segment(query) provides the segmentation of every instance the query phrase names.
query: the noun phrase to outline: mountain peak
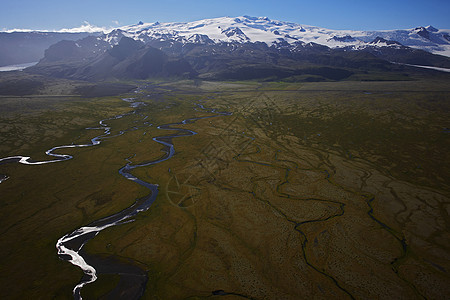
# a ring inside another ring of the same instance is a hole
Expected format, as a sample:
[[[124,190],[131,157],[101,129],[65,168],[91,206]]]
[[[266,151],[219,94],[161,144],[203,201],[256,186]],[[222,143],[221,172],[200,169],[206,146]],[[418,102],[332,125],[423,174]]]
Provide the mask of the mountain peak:
[[[424,38],[428,40],[430,39],[430,32],[424,27],[421,26],[414,29],[414,31],[415,33]]]
[[[377,36],[373,41],[369,43],[370,45],[383,46],[403,46],[402,44],[396,41],[387,40],[387,39]]]
[[[118,44],[112,48],[109,52],[110,55],[120,60],[122,60],[131,55],[129,53],[133,53],[142,48],[144,45],[141,41],[137,41],[131,38],[129,38],[125,36],[123,36],[120,40]]]
[[[431,25],[429,25],[425,27],[429,32],[438,32],[439,30]]]

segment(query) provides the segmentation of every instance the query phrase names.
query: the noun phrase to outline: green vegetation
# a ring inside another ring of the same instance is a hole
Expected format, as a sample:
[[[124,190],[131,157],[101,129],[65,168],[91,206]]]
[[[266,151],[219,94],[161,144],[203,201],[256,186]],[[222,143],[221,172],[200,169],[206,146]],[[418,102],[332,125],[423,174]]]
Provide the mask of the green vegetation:
[[[165,162],[133,170],[133,175],[160,186],[157,200],[149,210],[138,214],[134,222],[106,229],[85,246],[86,252],[128,260],[149,273],[145,299],[199,299],[216,297],[262,299],[334,298],[442,299],[450,294],[450,278],[445,270],[450,270],[448,226],[450,158],[447,150],[450,146],[450,84],[444,80],[423,81],[290,83],[286,82],[139,82],[145,88],[138,96],[147,104],[138,113],[105,122],[112,128],[112,134],[138,126],[136,130],[108,139],[99,146],[61,151],[75,156],[73,160],[40,166],[13,164],[0,165],[0,173],[11,177],[0,185],[2,293],[3,298],[70,298],[72,289],[82,276],[82,272],[56,256],[55,243],[59,237],[83,225],[126,208],[149,191],[117,174],[128,158],[134,163],[153,160],[161,156],[162,146],[153,141],[153,137],[173,133],[157,129],[159,125],[212,114],[195,108],[196,103],[234,114],[199,120],[194,123],[177,126],[197,131],[197,135],[173,139],[177,155]],[[0,98],[0,156],[25,155],[45,160],[44,151],[56,145],[87,142],[102,131],[83,129],[97,126],[97,121],[132,110],[118,97],[93,98]],[[118,275],[100,274],[99,280],[82,291],[84,299],[95,299],[105,295],[120,281]]]

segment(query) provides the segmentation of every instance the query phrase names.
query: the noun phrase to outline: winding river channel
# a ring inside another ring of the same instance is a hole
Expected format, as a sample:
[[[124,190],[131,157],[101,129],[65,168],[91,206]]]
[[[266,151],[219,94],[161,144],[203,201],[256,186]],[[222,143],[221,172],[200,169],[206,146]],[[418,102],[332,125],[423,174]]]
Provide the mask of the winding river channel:
[[[56,243],[57,253],[60,258],[82,269],[84,274],[80,282],[74,287],[73,292],[74,299],[82,299],[81,291],[84,286],[95,281],[99,272],[116,274],[120,275],[120,283],[107,295],[112,297],[119,296],[125,299],[137,299],[142,296],[148,279],[145,271],[137,267],[111,258],[107,259],[95,257],[84,252],[82,247],[104,229],[133,221],[135,216],[139,213],[148,210],[155,200],[158,194],[158,185],[144,180],[133,175],[132,171],[137,168],[158,164],[171,158],[175,153],[173,138],[190,136],[198,134],[192,130],[175,127],[180,125],[189,124],[201,119],[231,115],[231,113],[207,109],[202,104],[197,104],[195,110],[200,110],[211,113],[213,115],[185,119],[180,122],[161,125],[157,129],[174,131],[176,133],[152,138],[156,142],[163,145],[163,154],[159,159],[135,163],[131,162],[131,157],[127,159],[127,163],[117,171],[124,177],[146,188],[150,191],[147,196],[136,199],[132,205],[125,209],[112,215],[93,222],[85,226],[76,229],[60,238]],[[72,159],[71,155],[54,153],[54,151],[69,148],[75,148],[95,146],[100,144],[102,140],[115,137],[124,134],[128,131],[140,129],[136,127],[120,131],[115,135],[111,135],[111,129],[106,122],[122,118],[128,115],[140,113],[140,107],[145,106],[145,102],[140,102],[135,98],[122,99],[136,110],[99,121],[100,128],[86,128],[103,130],[102,134],[93,138],[89,143],[84,144],[57,146],[46,151],[47,155],[54,159],[43,161],[36,161],[27,156],[13,156],[0,159],[0,164],[11,163],[18,163],[30,165],[37,165],[60,162]],[[0,177],[0,183],[9,177]],[[144,126],[153,126],[146,121]],[[149,117],[145,115],[144,120]]]

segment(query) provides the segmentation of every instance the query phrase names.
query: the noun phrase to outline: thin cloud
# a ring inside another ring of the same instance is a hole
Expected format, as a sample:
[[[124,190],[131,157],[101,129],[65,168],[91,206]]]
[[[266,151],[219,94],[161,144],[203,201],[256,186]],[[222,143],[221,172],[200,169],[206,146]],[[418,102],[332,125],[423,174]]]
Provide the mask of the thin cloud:
[[[99,32],[106,32],[111,30],[111,28],[101,27],[100,27],[93,25],[86,21],[84,21],[82,25],[78,27],[72,28],[64,28],[56,31],[56,32],[71,33],[75,33],[86,32],[90,33]]]
[[[86,21],[84,21],[82,25],[78,27],[72,28],[65,28],[57,30],[37,29],[30,29],[18,28],[10,29],[4,28],[0,31],[3,32],[7,33],[18,32],[50,32],[71,33],[85,33],[83,32],[92,33],[96,33],[100,32],[107,33],[114,29],[112,27],[106,28],[108,27],[100,27],[93,25]]]
[[[49,32],[49,30],[39,30],[27,29],[19,28],[9,29],[3,28],[2,32],[8,33],[19,32]]]

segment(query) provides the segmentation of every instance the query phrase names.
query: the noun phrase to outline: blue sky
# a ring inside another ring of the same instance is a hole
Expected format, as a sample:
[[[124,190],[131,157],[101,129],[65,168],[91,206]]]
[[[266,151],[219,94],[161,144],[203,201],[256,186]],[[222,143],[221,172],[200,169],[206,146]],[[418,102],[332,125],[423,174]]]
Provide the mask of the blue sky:
[[[450,29],[450,0],[347,0],[343,1],[329,0],[280,0],[276,1],[258,0],[210,0],[206,1],[186,0],[120,0],[0,0],[0,29],[26,28],[31,29],[56,29],[78,27],[85,21],[97,26],[106,27],[134,24],[139,21],[148,22],[158,21],[163,22],[188,21],[225,16],[239,16],[243,15],[264,16],[274,19],[334,29],[376,30],[389,29],[404,29],[419,26],[433,25],[438,28]]]

